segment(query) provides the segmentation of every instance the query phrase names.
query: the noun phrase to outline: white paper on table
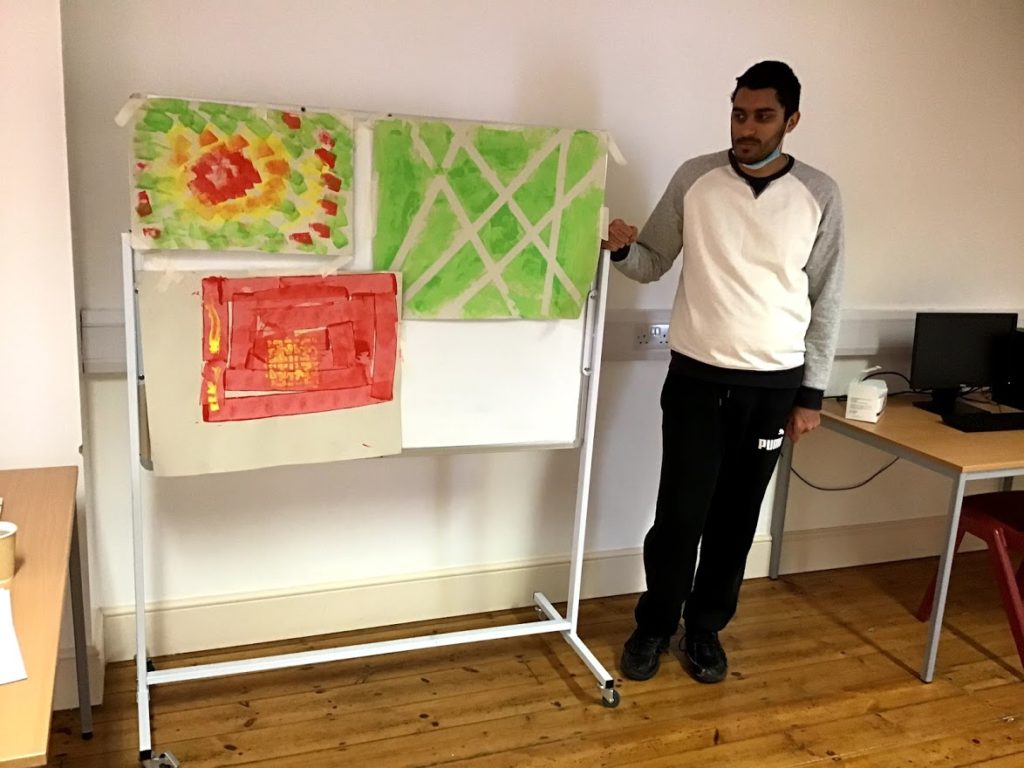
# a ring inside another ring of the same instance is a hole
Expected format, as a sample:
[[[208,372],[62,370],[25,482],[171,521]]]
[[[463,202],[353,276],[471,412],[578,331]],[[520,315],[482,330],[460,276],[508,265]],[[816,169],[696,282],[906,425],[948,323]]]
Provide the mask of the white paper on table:
[[[0,684],[8,683],[26,679],[27,675],[14,627],[10,591],[6,589],[0,589]]]

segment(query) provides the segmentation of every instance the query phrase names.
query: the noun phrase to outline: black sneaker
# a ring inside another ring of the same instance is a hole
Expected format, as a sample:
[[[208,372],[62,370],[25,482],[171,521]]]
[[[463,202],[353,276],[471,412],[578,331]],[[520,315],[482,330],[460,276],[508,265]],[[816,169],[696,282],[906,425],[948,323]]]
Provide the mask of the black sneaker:
[[[683,653],[686,669],[694,679],[702,683],[719,683],[726,677],[728,666],[727,658],[723,648],[718,639],[718,633],[709,631],[685,632],[684,638],[680,642],[680,649]]]
[[[668,650],[669,638],[662,636],[652,636],[644,634],[637,628],[625,643],[620,662],[621,671],[627,678],[638,681],[648,680],[656,674],[660,665],[660,655]]]

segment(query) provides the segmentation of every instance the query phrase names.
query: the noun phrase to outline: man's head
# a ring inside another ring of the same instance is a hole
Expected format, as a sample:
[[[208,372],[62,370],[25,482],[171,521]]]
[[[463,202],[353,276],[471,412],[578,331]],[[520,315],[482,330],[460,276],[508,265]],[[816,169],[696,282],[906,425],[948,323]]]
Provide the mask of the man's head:
[[[752,66],[737,79],[737,84],[732,96],[731,138],[733,151],[737,159],[744,164],[754,164],[769,156],[782,142],[784,135],[795,128],[799,120],[800,83],[789,66],[784,63],[775,61],[764,61]]]

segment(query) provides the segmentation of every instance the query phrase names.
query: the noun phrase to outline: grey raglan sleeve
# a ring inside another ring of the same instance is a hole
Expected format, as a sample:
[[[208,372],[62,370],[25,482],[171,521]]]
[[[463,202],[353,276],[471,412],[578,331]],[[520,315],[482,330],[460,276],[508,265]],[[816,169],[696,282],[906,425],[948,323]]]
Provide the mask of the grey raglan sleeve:
[[[844,232],[842,204],[838,189],[833,182],[824,206],[818,232],[805,271],[808,277],[811,318],[805,336],[805,358],[804,389],[823,393],[828,384],[837,344],[841,311],[841,294],[844,264]],[[820,393],[816,405],[808,403],[810,407],[820,407]]]
[[[683,215],[683,202],[686,186],[683,179],[686,167],[685,163],[676,172],[633,245],[615,252],[612,256],[613,263],[625,276],[642,283],[653,282],[662,277],[672,266],[682,247]]]

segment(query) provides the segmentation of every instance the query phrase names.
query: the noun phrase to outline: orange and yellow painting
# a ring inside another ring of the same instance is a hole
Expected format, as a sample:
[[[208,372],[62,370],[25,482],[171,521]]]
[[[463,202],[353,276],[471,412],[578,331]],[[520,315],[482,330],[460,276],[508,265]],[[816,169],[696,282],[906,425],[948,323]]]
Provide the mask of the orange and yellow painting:
[[[339,112],[288,111],[261,107],[157,98],[146,100],[135,114],[132,177],[132,239],[136,248],[238,250],[343,256],[351,254],[351,219],[354,145],[351,117]]]

